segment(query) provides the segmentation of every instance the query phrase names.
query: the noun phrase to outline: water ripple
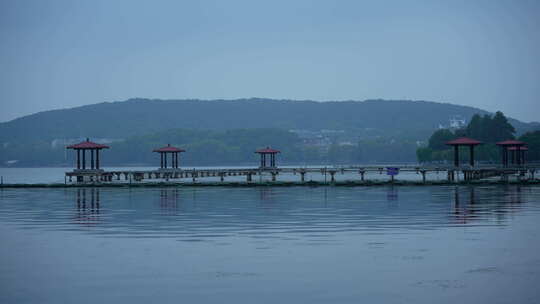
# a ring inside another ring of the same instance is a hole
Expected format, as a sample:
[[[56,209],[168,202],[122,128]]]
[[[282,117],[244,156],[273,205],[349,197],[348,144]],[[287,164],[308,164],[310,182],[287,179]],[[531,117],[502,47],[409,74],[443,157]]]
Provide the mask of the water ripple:
[[[521,215],[540,212],[540,187],[512,186],[460,187],[444,186],[427,187],[318,188],[251,188],[241,189],[220,188],[108,189],[92,188],[72,189],[5,189],[0,191],[0,221],[23,229],[38,229],[87,233],[102,237],[139,238],[174,238],[189,242],[215,241],[238,236],[245,236],[255,239],[279,239],[302,240],[302,244],[316,245],[333,244],[335,235],[366,234],[397,234],[463,227],[505,226],[514,218]]]

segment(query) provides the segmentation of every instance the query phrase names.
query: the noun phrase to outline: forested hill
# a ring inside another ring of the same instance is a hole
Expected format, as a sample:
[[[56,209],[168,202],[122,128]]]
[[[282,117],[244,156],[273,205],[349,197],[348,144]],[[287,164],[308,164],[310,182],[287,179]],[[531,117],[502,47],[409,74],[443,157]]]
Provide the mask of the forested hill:
[[[235,100],[164,100],[132,99],[122,102],[108,102],[67,109],[47,111],[19,118],[8,122],[0,123],[0,142],[14,142],[84,137],[105,138],[125,138],[130,136],[176,128],[195,129],[208,129],[269,128],[315,130],[327,129],[332,130],[344,130],[348,132],[358,132],[359,136],[365,135],[424,140],[441,124],[448,124],[449,117],[460,116],[467,120],[476,113],[484,114],[489,112],[475,108],[442,103],[419,101],[401,101],[379,100],[327,102],[277,100],[252,98]],[[538,124],[529,124],[510,119],[518,134],[538,127]]]

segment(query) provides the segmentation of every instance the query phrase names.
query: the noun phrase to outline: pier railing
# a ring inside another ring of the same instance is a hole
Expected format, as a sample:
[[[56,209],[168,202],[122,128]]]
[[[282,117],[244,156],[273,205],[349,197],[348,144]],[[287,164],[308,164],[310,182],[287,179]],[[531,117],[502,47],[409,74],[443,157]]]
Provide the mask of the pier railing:
[[[430,175],[443,173],[448,181],[468,181],[494,178],[499,177],[502,181],[510,178],[521,179],[535,179],[535,175],[540,169],[539,165],[504,167],[491,165],[469,166],[462,166],[458,167],[434,165],[423,166],[413,165],[399,166],[324,166],[315,167],[310,166],[300,167],[271,167],[257,168],[253,167],[239,168],[176,168],[149,170],[76,170],[66,173],[66,182],[75,183],[123,182],[176,181],[174,180],[185,181],[189,180],[193,182],[210,177],[217,178],[222,182],[232,176],[243,176],[248,183],[258,181],[253,178],[258,175],[260,182],[263,176],[270,177],[270,182],[278,181],[278,175],[299,175],[299,182],[306,182],[306,175],[319,175],[324,178],[324,182],[335,182],[337,174],[347,174],[351,178],[361,181],[366,181],[369,175],[376,173],[380,176],[388,176],[388,180],[393,181],[398,178],[400,173],[414,173],[421,177],[422,182],[430,182]]]

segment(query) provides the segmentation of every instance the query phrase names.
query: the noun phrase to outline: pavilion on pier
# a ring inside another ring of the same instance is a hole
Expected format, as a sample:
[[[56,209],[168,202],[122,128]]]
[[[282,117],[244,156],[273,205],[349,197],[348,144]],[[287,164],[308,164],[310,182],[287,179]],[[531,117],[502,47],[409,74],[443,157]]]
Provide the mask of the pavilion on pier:
[[[506,140],[496,143],[496,145],[500,146],[502,150],[502,163],[503,167],[508,167],[510,159],[509,158],[509,153],[510,149],[518,149],[518,147],[521,152],[521,148],[525,146],[527,144],[525,142],[517,140]],[[522,156],[524,156],[524,154],[520,153],[514,153],[513,158],[513,163],[520,165],[522,164]]]
[[[446,145],[454,146],[454,165],[455,167],[459,167],[460,162],[459,161],[459,147],[462,146],[468,146],[470,150],[470,166],[474,167],[474,150],[475,146],[482,144],[482,142],[477,140],[465,137],[463,137],[447,142]]]
[[[160,169],[168,169],[168,156],[170,153],[171,157],[171,168],[174,169],[178,169],[179,167],[179,159],[178,157],[180,152],[185,152],[185,150],[172,146],[169,143],[167,146],[157,149],[153,150],[153,152],[156,152],[160,154],[160,158],[161,160],[160,165]]]
[[[519,158],[521,164],[525,166],[526,159],[525,154],[528,150],[528,147],[524,146],[519,146],[521,147],[509,147],[508,150],[510,153],[511,163],[513,164],[517,164]]]
[[[99,153],[101,149],[107,149],[110,147],[106,145],[99,144],[89,141],[88,137],[87,140],[77,144],[67,146],[66,148],[75,150],[77,153],[76,162],[77,166],[77,170],[100,170],[100,155]],[[90,165],[87,169],[86,152],[88,149],[90,152]]]
[[[260,155],[260,168],[275,168],[276,166],[276,157],[275,159],[276,154],[281,152],[278,150],[272,149],[269,147],[265,147],[267,148],[257,150],[254,152]],[[268,167],[267,165],[267,156],[269,156],[269,161],[270,163]]]

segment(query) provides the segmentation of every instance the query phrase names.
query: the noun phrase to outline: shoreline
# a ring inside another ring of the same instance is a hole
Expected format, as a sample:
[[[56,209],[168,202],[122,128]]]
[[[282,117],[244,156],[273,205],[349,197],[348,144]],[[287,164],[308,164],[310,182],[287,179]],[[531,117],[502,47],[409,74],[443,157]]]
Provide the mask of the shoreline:
[[[33,188],[130,188],[144,188],[167,187],[293,187],[297,186],[310,187],[359,187],[382,186],[440,186],[463,185],[481,186],[492,185],[540,185],[540,178],[535,180],[493,181],[461,181],[457,182],[445,181],[433,181],[429,182],[415,181],[354,181],[322,182],[313,181],[305,182],[283,181],[256,183],[258,182],[201,182],[191,183],[172,182],[124,183],[93,183],[75,184],[53,183],[23,184],[4,184],[0,185],[0,189]]]

